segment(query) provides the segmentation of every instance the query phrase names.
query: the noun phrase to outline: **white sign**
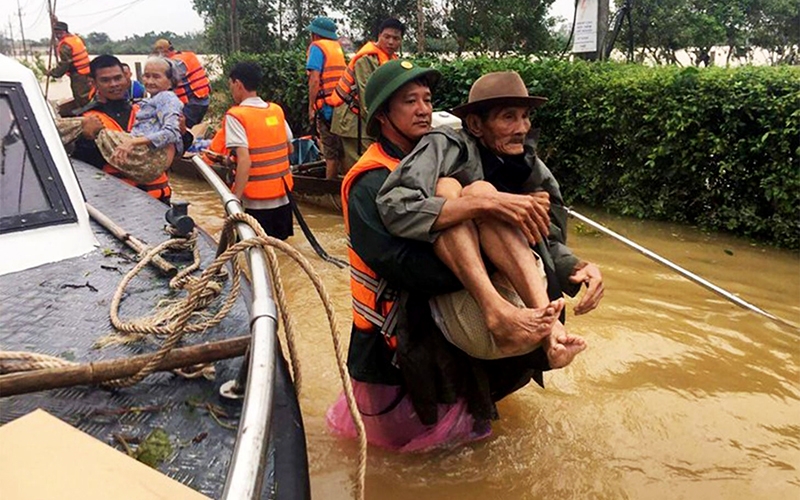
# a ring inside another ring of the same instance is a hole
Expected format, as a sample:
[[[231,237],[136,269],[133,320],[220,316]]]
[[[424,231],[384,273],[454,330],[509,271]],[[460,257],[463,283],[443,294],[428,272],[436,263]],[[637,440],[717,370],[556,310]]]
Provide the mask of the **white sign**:
[[[574,53],[596,52],[597,48],[598,8],[598,0],[579,0],[577,7],[574,35],[574,39],[572,51]]]

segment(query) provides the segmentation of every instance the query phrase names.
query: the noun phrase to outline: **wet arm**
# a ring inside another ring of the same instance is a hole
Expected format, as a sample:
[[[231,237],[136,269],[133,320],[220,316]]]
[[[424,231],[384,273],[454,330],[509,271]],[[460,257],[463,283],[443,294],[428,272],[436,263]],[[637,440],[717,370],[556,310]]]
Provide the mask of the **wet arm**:
[[[375,201],[375,197],[388,174],[384,169],[364,173],[356,182],[358,187],[351,190],[348,206],[348,216],[351,244],[363,261],[396,288],[431,296],[458,290],[464,288],[454,274],[436,257],[431,244],[397,237],[389,233],[381,221]]]
[[[72,63],[72,50],[70,46],[65,43],[60,47],[58,57],[59,61],[57,65],[49,71],[49,75],[55,78],[60,78],[68,72]]]
[[[431,133],[423,138],[417,146],[398,166],[389,176],[380,190],[377,200],[381,218],[389,232],[397,236],[433,243],[439,234],[434,226],[441,213],[446,200],[435,196],[436,185],[440,177],[455,176],[462,158],[462,152],[459,146],[443,134]]]

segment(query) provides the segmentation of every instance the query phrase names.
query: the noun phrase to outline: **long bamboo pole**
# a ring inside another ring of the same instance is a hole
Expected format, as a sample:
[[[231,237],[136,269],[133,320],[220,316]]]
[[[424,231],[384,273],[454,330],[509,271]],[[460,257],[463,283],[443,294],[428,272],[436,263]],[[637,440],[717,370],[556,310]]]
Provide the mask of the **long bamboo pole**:
[[[46,79],[45,92],[45,99],[47,100],[49,91],[49,87],[50,79],[49,73],[52,68],[52,59],[54,48],[54,35],[52,27],[55,14],[56,0],[53,0],[52,6],[49,0],[47,0],[48,9],[50,18],[51,32],[48,57],[48,63]]]
[[[739,306],[757,313],[770,319],[784,326],[792,328],[796,330],[800,330],[800,326],[772,314],[748,302],[695,274],[674,263],[644,247],[624,237],[610,229],[575,211],[568,208],[567,210],[570,215],[609,236],[636,250],[651,259],[675,271],[691,281],[700,285]]]
[[[9,396],[78,385],[92,385],[134,375],[148,362],[153,354],[146,354],[127,358],[101,361],[71,366],[0,375],[0,398]],[[250,342],[251,336],[241,336],[230,339],[179,348],[170,351],[157,367],[157,371],[163,371],[242,356]]]

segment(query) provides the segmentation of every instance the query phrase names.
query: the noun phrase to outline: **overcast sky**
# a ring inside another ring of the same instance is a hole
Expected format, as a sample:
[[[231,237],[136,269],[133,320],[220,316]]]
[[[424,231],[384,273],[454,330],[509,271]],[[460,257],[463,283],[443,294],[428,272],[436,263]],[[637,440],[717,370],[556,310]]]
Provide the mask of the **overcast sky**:
[[[142,35],[148,32],[172,31],[177,34],[203,30],[203,21],[193,9],[191,0],[56,0],[56,13],[61,20],[68,23],[71,32],[86,34],[93,32],[105,32],[115,41],[136,34]],[[22,25],[26,39],[38,40],[50,36],[47,18],[47,0],[19,0],[22,14]],[[20,22],[17,9],[18,0],[0,0],[0,31],[7,35],[9,31],[9,22],[15,40],[20,40]],[[575,0],[556,0],[550,14],[571,20]]]

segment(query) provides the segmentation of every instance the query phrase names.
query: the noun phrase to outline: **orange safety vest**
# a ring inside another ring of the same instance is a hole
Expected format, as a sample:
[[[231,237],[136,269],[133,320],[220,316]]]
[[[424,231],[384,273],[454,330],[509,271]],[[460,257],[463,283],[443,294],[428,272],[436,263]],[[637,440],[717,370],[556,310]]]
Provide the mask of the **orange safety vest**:
[[[327,102],[347,68],[344,53],[338,41],[327,39],[321,39],[311,43],[307,52],[307,59],[312,46],[316,46],[322,51],[324,58],[324,65],[320,75],[320,88],[315,103],[315,109],[319,111]]]
[[[350,189],[357,178],[366,172],[374,169],[385,168],[393,171],[400,161],[386,154],[379,143],[372,143],[358,161],[346,174],[341,187],[341,197],[351,272],[351,286],[353,310],[353,321],[356,328],[362,331],[380,331],[390,348],[396,349],[397,341],[394,332],[397,322],[398,307],[397,292],[389,287],[385,279],[380,278],[359,256],[349,243],[350,237],[348,204]]]
[[[249,106],[234,106],[226,112],[241,123],[246,132],[251,163],[247,184],[244,190],[244,196],[250,199],[275,199],[286,195],[284,180],[290,191],[293,187],[293,178],[290,170],[288,140],[285,128],[284,112],[279,105],[269,102],[267,108],[260,108]],[[212,150],[217,151],[216,148],[225,145],[225,127],[223,126],[212,141]]]
[[[210,83],[205,70],[196,55],[192,52],[183,52],[179,51],[172,54],[170,58],[182,61],[186,67],[186,73],[174,91],[179,98],[184,104],[188,103],[190,95],[200,99],[208,97],[210,93]]]
[[[121,179],[121,180],[146,192],[155,199],[160,199],[170,197],[172,193],[167,174],[163,173],[155,180],[146,184],[139,184],[132,180],[126,177],[124,173],[109,164],[102,166],[102,170],[108,174]],[[103,112],[96,110],[89,110],[83,113],[83,116],[95,116],[102,122],[104,126],[110,130],[119,131],[131,131],[135,120],[135,115],[139,108],[138,104],[132,105],[129,121],[125,130],[114,120]]]
[[[378,58],[379,66],[382,65],[392,59],[397,59],[397,55],[394,53],[391,57],[373,42],[369,41],[357,53],[350,62],[338,82],[333,92],[326,102],[333,107],[337,107],[343,104],[347,104],[353,113],[360,114],[358,90],[358,85],[355,73],[355,64],[361,57],[368,56],[374,56]]]
[[[88,52],[82,39],[76,35],[69,33],[67,33],[59,42],[57,49],[59,55],[63,44],[67,45],[71,48],[72,54],[71,69],[67,72],[72,75],[73,69],[77,73],[83,75],[90,75],[90,62]]]

